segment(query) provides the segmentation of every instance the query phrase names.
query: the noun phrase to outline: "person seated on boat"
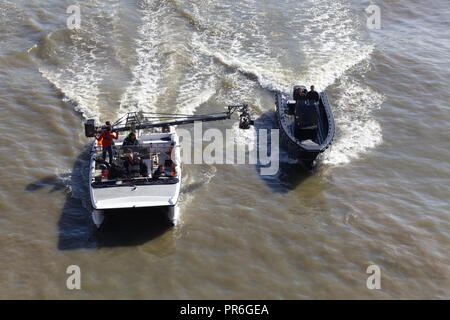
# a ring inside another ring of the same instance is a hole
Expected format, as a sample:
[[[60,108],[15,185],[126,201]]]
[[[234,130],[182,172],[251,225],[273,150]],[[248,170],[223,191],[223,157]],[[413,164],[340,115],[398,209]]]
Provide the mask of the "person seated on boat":
[[[123,146],[129,145],[130,146],[137,146],[139,145],[139,141],[140,140],[136,139],[136,135],[135,132],[131,132],[124,140],[123,142]]]
[[[113,163],[112,163],[109,168],[109,170],[108,179],[113,180],[119,179],[124,177],[126,176],[125,171],[124,169],[117,165]]]
[[[172,160],[173,158],[173,148],[174,144],[172,143],[168,149],[165,153],[165,154],[167,158],[168,159]]]
[[[128,174],[129,171],[129,167],[130,167],[136,164],[135,163],[134,154],[131,152],[125,155],[125,159],[123,165],[123,166]]]
[[[154,172],[153,177],[154,179],[158,179],[160,177],[165,176],[164,166],[163,165],[159,165],[157,170]]]
[[[306,95],[306,99],[309,100],[313,100],[314,102],[318,102],[319,100],[319,94],[314,89],[314,85],[311,85],[310,90]]]
[[[148,168],[146,164],[144,163],[140,157],[134,157],[133,153],[131,153],[127,155],[127,156],[124,163],[124,167],[127,174],[135,173],[139,172],[140,175],[145,177],[148,176]]]
[[[154,165],[164,165],[167,160],[172,160],[173,158],[173,144],[171,144],[166,151],[161,151],[154,155],[155,157],[152,158],[153,160]]]
[[[145,164],[141,157],[137,157],[136,160],[136,162],[139,167],[139,172],[141,176],[145,177],[149,176],[147,175],[149,174],[147,165]]]
[[[177,175],[176,171],[176,167],[174,162],[171,160],[166,160],[164,166],[165,170],[167,170],[170,175],[170,176],[175,177]]]
[[[112,133],[112,126],[109,124],[101,133],[100,135],[94,135],[97,141],[101,141],[102,147],[102,155],[104,160],[106,160],[106,153],[108,153],[109,157],[109,163],[112,163],[113,159],[113,150],[112,152],[113,139],[117,140],[118,138],[118,131],[115,131],[115,134]],[[107,124],[109,123],[108,121]]]

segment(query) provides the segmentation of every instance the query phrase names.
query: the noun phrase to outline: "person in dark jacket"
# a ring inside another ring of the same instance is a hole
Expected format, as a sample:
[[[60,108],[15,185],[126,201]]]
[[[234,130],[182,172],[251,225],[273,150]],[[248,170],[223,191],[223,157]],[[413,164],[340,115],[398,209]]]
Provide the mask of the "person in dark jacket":
[[[319,100],[319,96],[318,91],[317,93],[314,89],[314,87],[313,84],[310,88],[310,90],[306,95],[306,99],[309,100],[313,100],[314,102],[318,102]]]
[[[306,89],[299,88],[299,95],[298,100],[303,101],[307,99],[306,94]]]
[[[124,167],[127,174],[131,174],[130,173],[139,171],[140,175],[145,177],[148,176],[148,169],[147,165],[143,162],[141,158],[139,157],[134,158],[134,156],[131,152],[127,157],[124,163]]]
[[[153,173],[153,179],[158,179],[160,177],[165,176],[164,166],[163,165],[159,165],[157,170]]]
[[[131,146],[135,146],[139,145],[139,140],[136,139],[136,135],[135,132],[131,132],[124,140],[123,142],[123,146],[127,146],[125,145]]]
[[[112,133],[112,126],[107,124],[107,128],[101,132],[100,136],[95,135],[96,140],[101,142],[102,147],[103,151],[102,155],[104,160],[106,160],[106,153],[108,153],[109,157],[109,163],[111,164],[113,160],[113,153],[112,151],[113,139],[117,140],[118,138],[118,131],[115,131],[115,134]]]
[[[306,95],[303,89],[301,87],[296,90],[295,89],[294,96],[295,97],[293,97],[295,101],[302,100],[306,100]]]
[[[148,173],[148,168],[147,166],[139,156],[137,159],[137,162],[139,166],[139,171],[141,176],[146,177],[148,176],[149,172]]]

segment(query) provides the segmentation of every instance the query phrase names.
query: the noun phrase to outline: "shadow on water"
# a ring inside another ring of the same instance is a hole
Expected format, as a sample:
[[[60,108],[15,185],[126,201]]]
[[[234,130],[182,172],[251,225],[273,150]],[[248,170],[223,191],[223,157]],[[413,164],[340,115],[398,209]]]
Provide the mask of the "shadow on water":
[[[279,150],[279,169],[277,173],[273,175],[261,175],[261,168],[265,167],[258,163],[256,169],[264,183],[273,191],[279,193],[287,193],[297,188],[301,183],[314,174],[314,170],[306,167],[295,159],[290,159],[280,139]],[[271,145],[270,130],[275,129],[279,129],[277,124],[275,112],[274,111],[270,111],[263,114],[257,119],[256,119],[254,127],[257,132],[261,129],[268,129],[268,135],[267,140],[268,142],[268,150],[271,150]],[[258,134],[257,152],[259,153],[260,144],[259,141],[260,138]]]
[[[105,215],[105,220],[102,226],[98,231],[92,221],[90,211],[90,201],[88,183],[89,154],[90,146],[86,147],[75,162],[71,172],[42,178],[27,185],[24,189],[29,192],[41,191],[50,186],[49,192],[68,191],[58,224],[58,231],[59,235],[58,250],[92,249],[105,247],[138,246],[160,237],[168,231],[173,228],[168,218],[166,208],[149,208],[126,210],[112,210]],[[175,249],[174,236],[168,236],[163,244],[159,243],[154,253],[158,255],[170,254]]]
[[[167,211],[159,208],[148,208],[125,210],[112,210],[105,214],[105,219],[100,229],[97,229],[92,222],[90,213],[85,207],[82,200],[73,198],[68,194],[58,225],[59,227],[59,234],[58,249],[63,250],[70,250],[88,248],[139,246],[156,239],[164,234],[173,228],[167,216]],[[172,252],[174,248],[174,244],[168,249],[168,253]]]
[[[159,208],[141,208],[143,209],[121,210],[114,210],[109,212],[105,217],[104,223],[101,227],[95,234],[96,241],[99,247],[133,246],[140,245],[159,237],[172,228],[172,224],[168,218],[167,213],[167,209]]]
[[[67,186],[64,182],[64,180],[70,178],[70,174],[62,174],[60,175],[48,176],[31,183],[26,186],[25,190],[31,192],[37,191],[42,189],[48,186],[52,187],[50,191],[48,192],[52,193],[56,191],[65,190]]]

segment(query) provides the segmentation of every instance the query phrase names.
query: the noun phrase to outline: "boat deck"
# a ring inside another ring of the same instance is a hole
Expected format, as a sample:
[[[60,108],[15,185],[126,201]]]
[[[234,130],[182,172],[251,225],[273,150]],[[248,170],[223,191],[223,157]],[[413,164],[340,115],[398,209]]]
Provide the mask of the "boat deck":
[[[113,160],[111,165],[107,157],[103,159],[103,148],[95,142],[92,149],[91,162],[91,176],[90,193],[93,207],[98,210],[122,208],[166,206],[174,206],[177,202],[181,186],[181,170],[179,149],[177,145],[178,138],[167,133],[143,135],[137,145],[123,145],[124,137],[119,137],[113,147]]]
[[[319,147],[318,141],[323,141],[323,131],[324,131],[321,127],[321,121],[318,122],[318,134],[315,141],[309,139],[303,140],[299,140],[295,135],[295,119],[294,115],[289,114],[287,103],[286,99],[280,106],[280,113],[279,111],[280,122],[283,127],[283,129],[290,139],[294,141],[298,144],[302,144],[306,146],[313,147]],[[319,109],[317,105],[313,105],[319,115]]]

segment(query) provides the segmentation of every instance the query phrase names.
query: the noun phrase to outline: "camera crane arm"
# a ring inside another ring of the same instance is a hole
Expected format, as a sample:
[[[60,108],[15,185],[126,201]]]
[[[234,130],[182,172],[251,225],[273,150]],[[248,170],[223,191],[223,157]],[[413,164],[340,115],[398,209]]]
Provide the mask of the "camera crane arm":
[[[240,104],[238,105],[229,105],[227,111],[219,113],[200,115],[167,114],[163,113],[150,113],[148,118],[143,117],[144,113],[133,112],[129,113],[114,123],[113,130],[118,132],[164,127],[194,123],[195,122],[206,122],[230,119],[235,112],[239,112],[239,127],[242,129],[249,129],[254,123],[250,116],[248,109],[248,105],[244,104]],[[90,119],[85,121],[85,133],[86,137],[92,137],[97,133],[101,132],[106,127],[102,126],[95,126],[95,119]],[[149,118],[159,119],[155,122],[152,122]],[[163,122],[161,119],[169,119]]]

